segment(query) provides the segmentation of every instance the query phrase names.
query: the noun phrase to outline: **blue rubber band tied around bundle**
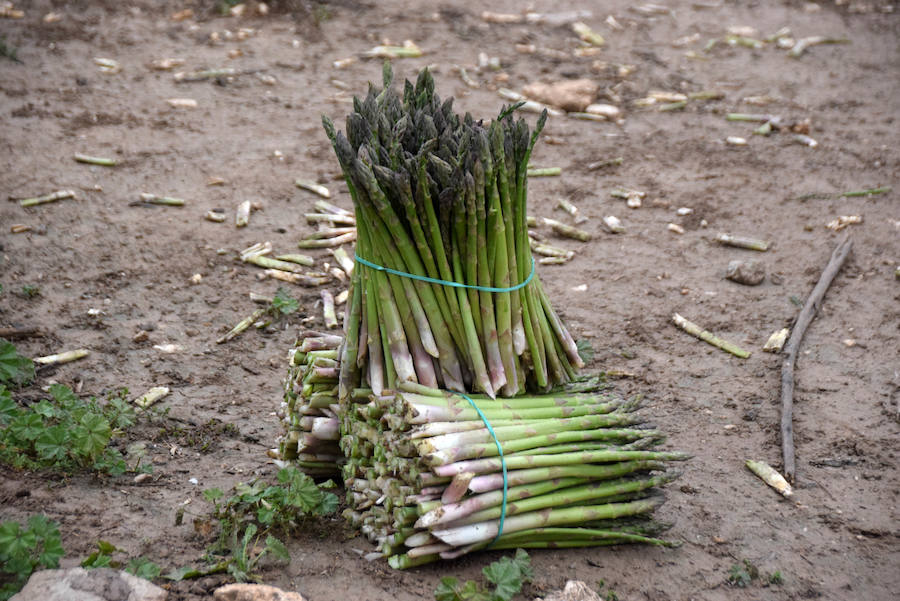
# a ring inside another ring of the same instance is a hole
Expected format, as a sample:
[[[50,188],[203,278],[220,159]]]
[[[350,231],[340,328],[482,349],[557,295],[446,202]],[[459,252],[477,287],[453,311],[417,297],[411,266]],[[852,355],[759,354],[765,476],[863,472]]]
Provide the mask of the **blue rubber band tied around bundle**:
[[[507,467],[503,451],[502,446],[493,429],[488,419],[472,398],[463,393],[454,391],[452,392],[466,399],[476,411],[492,436],[497,447],[501,463],[503,479],[503,489],[501,511],[497,534],[488,546],[489,547],[495,543],[502,536],[507,507],[508,483]]]
[[[535,262],[533,256],[531,260],[531,269],[529,274],[524,281],[516,285],[507,288],[472,285],[412,274],[376,264],[365,259],[356,254],[354,259],[358,262],[368,267],[391,274],[416,280],[458,288],[472,289],[487,292],[512,292],[520,289],[528,285],[535,275]]]

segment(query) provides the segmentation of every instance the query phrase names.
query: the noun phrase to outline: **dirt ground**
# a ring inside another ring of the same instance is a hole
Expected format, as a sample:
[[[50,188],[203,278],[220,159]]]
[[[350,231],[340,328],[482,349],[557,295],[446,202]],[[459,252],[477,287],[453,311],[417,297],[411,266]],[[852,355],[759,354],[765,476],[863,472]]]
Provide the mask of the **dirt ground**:
[[[577,338],[589,339],[598,353],[588,371],[617,370],[632,375],[615,381],[621,392],[645,394],[655,423],[670,434],[668,447],[695,453],[658,514],[675,524],[668,536],[685,544],[675,550],[639,547],[533,552],[534,596],[578,578],[624,600],[817,599],[891,600],[900,588],[900,480],[897,470],[900,447],[900,223],[900,135],[900,20],[887,1],[757,2],[668,0],[669,14],[645,14],[626,1],[531,2],[536,13],[593,10],[584,20],[607,39],[594,56],[574,56],[578,43],[567,24],[487,24],[480,16],[485,4],[467,0],[409,8],[408,2],[275,2],[268,16],[221,17],[210,2],[41,1],[16,3],[26,17],[0,20],[0,34],[22,63],[0,58],[0,195],[14,199],[70,188],[78,198],[23,210],[16,202],[0,202],[0,327],[38,326],[44,334],[15,342],[30,357],[84,346],[90,357],[39,373],[38,386],[57,380],[92,396],[125,386],[136,395],[153,386],[170,386],[170,419],[137,430],[151,450],[155,477],[148,483],[80,476],[63,480],[0,469],[0,518],[21,519],[40,510],[61,524],[67,566],[76,565],[100,538],[170,569],[199,561],[207,541],[173,520],[179,506],[198,517],[209,510],[200,491],[275,473],[266,452],[282,429],[276,418],[287,352],[302,328],[321,327],[317,289],[294,288],[302,309],[281,325],[218,345],[214,341],[255,308],[247,293],[273,294],[279,284],[235,258],[238,250],[268,239],[283,253],[314,228],[303,219],[317,197],[293,186],[295,177],[316,179],[332,188],[336,204],[351,205],[319,119],[324,114],[343,124],[350,98],[381,78],[380,61],[359,59],[340,69],[333,64],[384,42],[414,41],[426,54],[394,62],[397,78],[413,77],[424,65],[433,65],[439,93],[478,118],[494,117],[503,103],[497,86],[518,90],[527,83],[588,76],[602,85],[600,99],[624,110],[620,125],[552,116],[531,160],[535,166],[560,166],[562,176],[530,180],[530,213],[571,219],[555,208],[558,197],[577,204],[593,241],[553,240],[578,253],[569,264],[540,266],[540,277]],[[442,576],[476,578],[496,552],[399,573],[360,557],[373,549],[335,518],[290,541],[291,565],[263,571],[264,582],[299,591],[312,600],[426,600]],[[849,226],[854,249],[806,335],[798,362],[795,419],[798,482],[794,501],[784,500],[745,469],[745,459],[762,459],[780,468],[780,357],[760,351],[770,332],[792,324],[841,235],[824,226],[841,215],[861,215],[862,223]],[[759,39],[787,26],[796,38],[817,35],[846,38],[852,43],[814,46],[796,60],[777,47],[703,46],[733,26],[753,26]],[[726,112],[769,113],[808,125],[816,148],[797,143],[791,133],[752,136],[756,124],[726,121]],[[172,72],[151,70],[150,60],[182,57],[185,70],[225,67],[260,71],[231,79],[176,84]],[[707,345],[671,325],[674,311],[753,351],[745,361]],[[725,93],[720,100],[690,101],[683,111],[661,111],[636,102],[654,90],[690,93],[713,89]],[[766,573],[781,571],[785,584],[734,589],[726,583],[730,567],[746,558]],[[749,288],[723,278],[732,259],[757,259],[769,274],[763,284]],[[713,240],[719,231],[771,240],[766,254],[723,246]],[[222,578],[170,584],[171,599],[204,599]],[[133,206],[140,191],[188,199],[184,208]],[[647,192],[638,210],[609,195],[617,185]],[[259,204],[246,228],[235,228],[232,211],[244,199]],[[108,168],[75,163],[73,153],[114,157],[119,166]],[[886,195],[840,197],[840,192],[893,185]],[[500,71],[477,70],[480,52],[500,59]],[[607,214],[620,217],[626,232],[612,235],[601,222]],[[520,2],[501,0],[488,5],[497,12],[521,12]],[[94,57],[118,60],[121,72],[101,73]],[[203,220],[208,209],[226,209],[225,224]],[[195,98],[197,108],[170,107],[170,98]],[[463,66],[480,87],[467,86],[452,66]],[[170,15],[192,7],[196,16],[176,22]],[[729,135],[747,137],[747,146],[726,145]],[[590,164],[618,157],[622,164],[596,168]],[[28,225],[30,232],[10,234],[13,224]],[[516,44],[535,45],[535,53],[517,52]],[[39,295],[27,299],[23,286],[38,287]]]

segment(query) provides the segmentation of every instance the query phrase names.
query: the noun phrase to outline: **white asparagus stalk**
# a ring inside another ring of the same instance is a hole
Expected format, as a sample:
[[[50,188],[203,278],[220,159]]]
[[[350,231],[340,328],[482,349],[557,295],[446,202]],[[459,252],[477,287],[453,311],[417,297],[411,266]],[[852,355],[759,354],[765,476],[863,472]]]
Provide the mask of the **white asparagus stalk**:
[[[505,517],[503,533],[511,533],[536,527],[562,526],[600,519],[607,519],[651,511],[661,501],[652,499],[630,503],[612,503],[594,506],[581,506],[566,508],[550,509]],[[499,519],[464,526],[432,531],[435,536],[452,547],[458,547],[482,541],[488,541],[497,535],[499,528]]]
[[[21,207],[28,207],[53,202],[60,200],[71,198],[76,199],[76,192],[72,190],[60,190],[42,196],[18,200]]]
[[[220,210],[211,209],[205,214],[204,218],[209,221],[220,223],[226,221],[227,217],[224,211]]]
[[[234,338],[250,327],[253,323],[266,313],[267,308],[258,308],[249,316],[242,320],[227,333],[215,341],[218,344],[222,344]]]
[[[177,83],[186,82],[195,82],[214,78],[235,76],[243,73],[233,68],[222,68],[220,69],[213,69],[190,72],[178,72],[174,74],[173,78]],[[251,71],[246,73],[253,73]]]
[[[319,223],[318,230],[306,238],[309,240],[317,240],[336,237],[348,234],[353,234],[357,232],[355,226],[341,227],[332,227],[333,224]]]
[[[330,329],[334,329],[338,327],[338,322],[335,309],[335,304],[333,295],[329,290],[323,289],[321,292],[321,296],[323,303],[323,315],[326,328]]]
[[[538,260],[538,263],[542,265],[553,265],[564,264],[571,260],[571,258],[564,257],[550,256],[546,256],[548,257],[543,257]]]
[[[337,206],[324,200],[317,200],[314,205],[314,208],[320,212],[331,213],[336,215],[353,216],[353,212]]]
[[[160,196],[148,193],[141,193],[140,196],[141,201],[151,204],[170,206],[184,206],[185,201],[182,199],[171,197]]]
[[[623,233],[625,229],[621,222],[617,217],[611,215],[603,218],[604,223],[611,233]]]
[[[99,57],[95,57],[93,61],[100,69],[102,71],[106,73],[116,73],[121,71],[121,66],[119,62],[114,59],[108,58]]]
[[[86,349],[75,349],[77,350],[68,351],[56,354],[34,358],[32,362],[44,365],[51,365],[67,363],[88,356],[91,352]]]
[[[441,542],[429,532],[423,530],[422,532],[418,532],[406,538],[403,544],[408,547],[412,548],[435,544]]]
[[[178,98],[170,98],[166,100],[169,105],[176,108],[196,108],[198,104],[197,100],[192,98],[185,98],[182,97]]]
[[[777,353],[781,351],[785,343],[789,333],[789,328],[784,328],[773,333],[769,338],[763,347],[763,351],[768,352]]]
[[[236,227],[244,227],[248,225],[250,216],[251,204],[249,200],[240,203],[236,209],[235,218],[235,223]]]
[[[403,46],[382,45],[376,46],[363,53],[362,56],[370,58],[384,58],[388,59],[397,58],[416,58],[422,56],[422,50],[410,40],[406,40]]]
[[[583,41],[593,46],[603,46],[605,43],[603,36],[595,32],[586,24],[580,21],[572,24],[573,32]]]
[[[247,257],[253,255],[269,255],[272,251],[272,243],[269,241],[261,243],[256,243],[245,249],[240,252],[240,257],[243,261]]]
[[[282,255],[277,255],[275,259],[306,266],[309,267],[313,266],[315,261],[312,256],[301,254],[284,254]]]
[[[746,465],[750,470],[767,484],[788,499],[794,494],[791,485],[785,480],[783,476],[766,463],[761,461],[747,460]]]
[[[809,48],[816,45],[827,44],[850,43],[850,40],[846,38],[837,38],[822,36],[812,36],[797,40],[793,47],[789,50],[788,56],[795,58],[799,57]]]
[[[344,290],[335,296],[335,304],[339,306],[345,304],[349,297],[349,290]]]
[[[312,238],[299,241],[297,245],[301,248],[321,248],[336,247],[346,243],[355,241],[357,236],[355,231],[331,238],[323,239],[314,239]]]
[[[336,249],[329,249],[329,251],[341,267],[346,273],[348,277],[352,277],[356,261],[352,260],[342,246]]]
[[[317,438],[324,440],[339,440],[340,436],[339,423],[337,419],[324,417],[313,417],[310,432]]]
[[[169,394],[170,390],[168,387],[153,387],[132,402],[142,410],[145,410]]]
[[[79,153],[76,153],[73,157],[75,161],[82,163],[111,167],[117,164],[115,160],[107,158],[90,156]]]
[[[298,274],[302,272],[302,267],[298,264],[261,255],[262,254],[250,254],[242,258],[243,262],[248,262],[267,269],[274,269]]]
[[[264,273],[271,278],[303,286],[318,286],[330,282],[332,278],[322,275],[322,276],[306,274],[301,274],[284,271],[276,269],[266,269]]]
[[[426,545],[410,549],[407,553],[407,557],[414,558],[439,553],[452,550],[455,547],[448,544],[440,543],[430,545]]]
[[[719,233],[716,237],[716,241],[725,245],[763,252],[768,250],[769,246],[768,242],[762,240],[740,236],[736,236],[724,233]]]
[[[578,208],[571,202],[564,198],[559,198],[557,202],[557,207],[563,210],[568,213],[573,217],[577,217],[578,213]]]
[[[675,312],[672,318],[674,323],[684,331],[708,343],[734,355],[741,358],[747,358],[752,354],[732,343],[719,338],[710,332],[691,322]]]
[[[562,236],[586,242],[591,240],[591,234],[588,232],[580,229],[549,218],[543,218],[543,224],[550,226],[553,231]]]
[[[321,185],[309,180],[300,179],[296,179],[294,183],[296,187],[312,192],[326,199],[331,199],[331,194],[327,187]]]
[[[536,254],[548,257],[561,257],[567,259],[573,258],[575,254],[574,251],[563,249],[549,245],[540,243],[530,238],[530,243],[532,251]]]
[[[338,224],[355,225],[356,223],[355,217],[351,215],[343,215],[331,213],[306,213],[305,217],[308,223],[327,222],[327,223]]]
[[[454,475],[449,485],[446,486],[441,497],[441,501],[444,505],[459,502],[466,494],[471,481],[475,476],[474,472],[469,471],[467,472],[461,472]]]
[[[252,302],[259,304],[270,305],[273,301],[273,297],[253,292],[249,292],[249,297]]]

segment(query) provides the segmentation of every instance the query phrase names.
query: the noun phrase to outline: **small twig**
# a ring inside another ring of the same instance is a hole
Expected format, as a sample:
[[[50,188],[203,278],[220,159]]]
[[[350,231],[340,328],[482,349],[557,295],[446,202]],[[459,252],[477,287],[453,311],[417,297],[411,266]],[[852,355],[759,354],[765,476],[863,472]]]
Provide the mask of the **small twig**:
[[[686,332],[714,346],[741,358],[747,358],[752,354],[742,349],[736,345],[718,337],[694,323],[686,319],[677,313],[674,313],[672,318],[674,323]]]
[[[852,240],[846,235],[833,251],[830,259],[819,280],[806,302],[793,327],[792,332],[783,352],[785,356],[782,366],[781,389],[782,402],[781,411],[781,428],[783,459],[785,476],[791,482],[795,482],[795,458],[792,419],[794,380],[794,366],[801,342],[806,330],[821,305],[826,292],[845,261],[852,247]]]
[[[0,338],[4,338],[8,340],[12,340],[33,337],[40,337],[44,335],[38,327],[22,327],[18,328],[12,327],[7,328],[0,328]]]

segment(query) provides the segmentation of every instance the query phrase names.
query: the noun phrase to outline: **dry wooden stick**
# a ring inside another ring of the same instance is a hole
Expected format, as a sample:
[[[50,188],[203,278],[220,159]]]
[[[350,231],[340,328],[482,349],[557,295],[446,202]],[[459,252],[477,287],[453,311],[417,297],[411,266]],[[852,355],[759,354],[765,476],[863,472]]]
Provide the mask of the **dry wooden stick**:
[[[9,340],[43,336],[38,327],[25,326],[27,327],[9,327],[0,328],[0,338],[5,338]]]
[[[849,235],[845,235],[834,251],[818,282],[807,300],[794,325],[788,342],[783,352],[785,356],[782,366],[781,389],[782,396],[781,425],[783,459],[785,476],[791,482],[795,482],[795,461],[792,419],[794,383],[794,366],[801,342],[806,330],[822,303],[825,293],[840,270],[852,247]]]

